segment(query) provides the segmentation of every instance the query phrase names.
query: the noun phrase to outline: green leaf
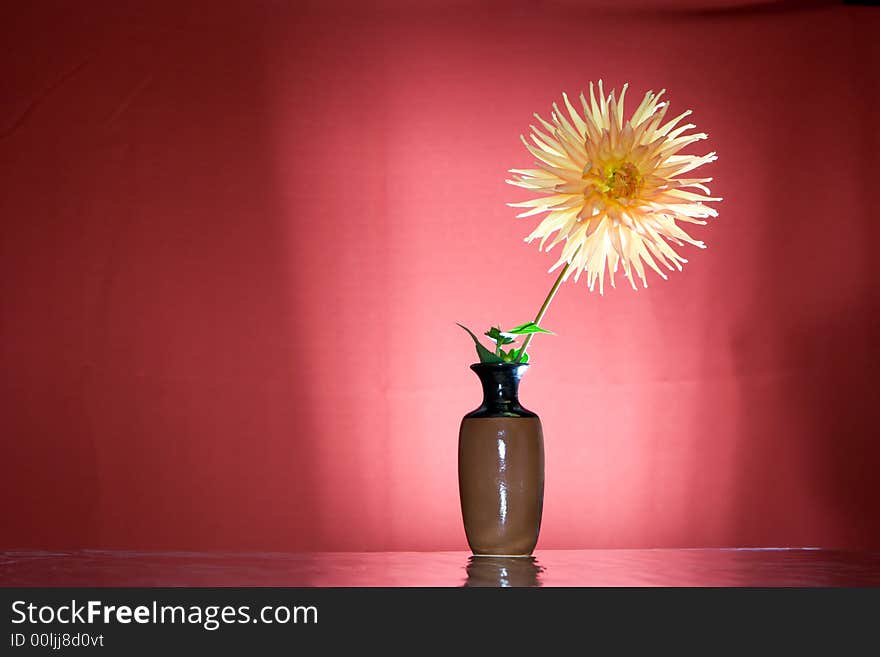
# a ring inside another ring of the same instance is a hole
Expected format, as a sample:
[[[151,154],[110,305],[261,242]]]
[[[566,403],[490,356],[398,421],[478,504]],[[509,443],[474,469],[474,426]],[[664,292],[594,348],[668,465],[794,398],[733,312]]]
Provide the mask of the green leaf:
[[[476,349],[480,362],[485,363],[498,363],[503,362],[501,358],[481,344],[477,336],[469,329],[461,324],[456,324],[467,332],[472,338],[476,346]]]
[[[529,357],[528,353],[522,354],[522,346],[518,349],[512,349],[510,352],[511,362],[523,363],[527,363]]]
[[[499,327],[493,327],[484,334],[499,345],[504,345],[513,343],[516,337],[511,334],[503,332]]]
[[[555,335],[552,331],[547,330],[540,327],[534,322],[528,322],[506,332],[515,335],[522,335],[534,333],[541,333]]]

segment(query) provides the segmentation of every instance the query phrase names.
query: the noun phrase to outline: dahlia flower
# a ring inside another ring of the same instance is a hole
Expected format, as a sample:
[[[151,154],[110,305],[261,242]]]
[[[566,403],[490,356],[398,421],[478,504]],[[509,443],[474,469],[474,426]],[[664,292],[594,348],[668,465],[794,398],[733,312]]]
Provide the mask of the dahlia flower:
[[[598,279],[600,295],[603,291],[606,267],[613,287],[615,273],[620,267],[634,289],[636,275],[646,287],[645,264],[666,280],[665,270],[680,270],[687,261],[670,246],[692,245],[705,249],[704,243],[691,237],[679,224],[706,224],[705,218],[718,216],[716,210],[704,204],[722,199],[710,196],[709,179],[683,176],[718,158],[714,152],[703,155],[683,155],[680,150],[707,137],[706,133],[686,133],[695,127],[693,123],[678,124],[691,113],[690,109],[667,121],[668,102],[659,101],[665,90],[647,93],[631,117],[624,119],[624,99],[628,85],[623,86],[618,100],[613,89],[606,97],[600,80],[597,99],[592,82],[589,89],[589,102],[582,92],[578,111],[567,95],[563,94],[567,115],[554,103],[550,122],[535,114],[539,126],[531,125],[530,142],[521,137],[527,149],[537,158],[537,168],[509,170],[515,176],[506,182],[539,193],[540,197],[508,205],[528,209],[516,216],[525,217],[548,213],[525,241],[540,239],[539,250],[549,250],[564,241],[560,257],[550,271],[564,265],[560,283],[573,275],[576,282],[584,271],[591,292]]]

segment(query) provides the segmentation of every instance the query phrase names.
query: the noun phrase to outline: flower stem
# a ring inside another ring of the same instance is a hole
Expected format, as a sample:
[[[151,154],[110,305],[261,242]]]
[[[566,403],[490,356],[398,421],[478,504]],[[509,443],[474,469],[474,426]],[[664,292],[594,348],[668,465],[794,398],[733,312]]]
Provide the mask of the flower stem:
[[[564,278],[571,265],[570,261],[565,265],[548,294],[538,312],[534,321],[536,325],[540,326],[540,323],[547,311],[549,306],[556,294],[563,281]],[[535,334],[531,333],[526,336],[519,354],[517,360],[521,362],[522,358]]]

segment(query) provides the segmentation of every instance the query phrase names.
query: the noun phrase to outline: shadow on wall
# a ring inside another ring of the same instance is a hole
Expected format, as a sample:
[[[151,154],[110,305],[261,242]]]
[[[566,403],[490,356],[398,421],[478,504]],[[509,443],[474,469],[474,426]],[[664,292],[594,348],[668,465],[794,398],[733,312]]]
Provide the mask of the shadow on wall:
[[[833,50],[817,35],[802,35],[797,47],[776,53],[776,57],[792,57],[792,71],[830,71],[820,80],[775,80],[775,92],[789,95],[794,108],[807,82],[836,104],[850,109],[843,124],[819,124],[807,114],[794,112],[760,118],[773,132],[773,150],[762,153],[769,176],[764,182],[766,210],[754,228],[755,261],[753,308],[773,308],[773,314],[746,312],[732,348],[741,383],[743,413],[736,506],[731,534],[745,544],[758,545],[758,537],[779,537],[775,544],[832,547],[876,547],[880,539],[880,491],[875,482],[880,466],[880,408],[875,387],[880,364],[880,310],[872,252],[880,233],[871,200],[872,172],[876,172],[876,152],[869,146],[872,137],[838,139],[840,129],[875,131],[870,99],[878,93],[866,80],[837,75],[839,71],[857,71],[852,63],[871,40],[855,14],[835,14],[836,29],[853,29],[852,49]],[[850,150],[853,143],[863,145],[857,153]]]
[[[13,103],[6,106],[2,177],[10,187],[1,214],[21,219],[4,225],[3,273],[3,453],[0,464],[4,503],[2,547],[21,548],[309,549],[315,513],[310,422],[292,354],[298,335],[285,238],[267,106],[262,33],[264,16],[221,3],[205,13],[195,7],[154,5],[111,7],[100,4],[74,8],[18,6],[9,45]]]

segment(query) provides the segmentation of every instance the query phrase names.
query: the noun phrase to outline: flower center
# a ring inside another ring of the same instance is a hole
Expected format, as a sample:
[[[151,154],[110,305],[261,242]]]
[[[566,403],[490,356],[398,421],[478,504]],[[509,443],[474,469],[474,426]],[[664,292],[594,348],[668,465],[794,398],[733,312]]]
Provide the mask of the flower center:
[[[625,162],[617,166],[606,167],[604,185],[606,194],[613,199],[632,199],[636,197],[641,190],[643,183],[643,179],[639,171],[635,165],[630,162]]]

